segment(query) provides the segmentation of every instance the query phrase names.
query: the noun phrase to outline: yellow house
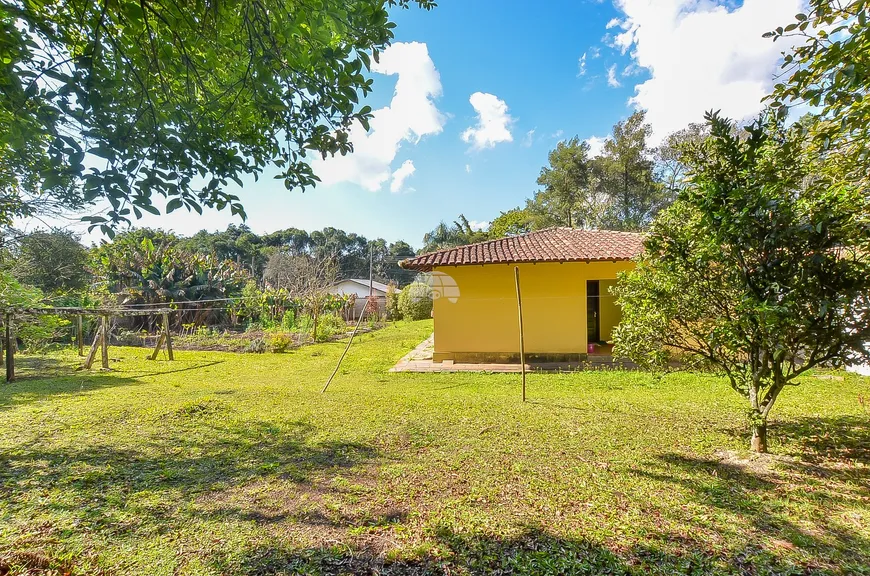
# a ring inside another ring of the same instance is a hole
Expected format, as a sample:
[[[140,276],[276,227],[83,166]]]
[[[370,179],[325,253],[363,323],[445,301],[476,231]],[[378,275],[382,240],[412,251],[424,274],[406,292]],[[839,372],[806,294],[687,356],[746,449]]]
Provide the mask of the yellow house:
[[[525,350],[529,360],[580,360],[590,353],[608,353],[613,327],[620,322],[620,312],[609,289],[615,282],[617,273],[634,267],[633,259],[643,250],[643,236],[635,233],[565,228],[552,228],[520,235],[437,251],[401,261],[402,268],[429,273],[434,295],[434,346],[433,361],[476,362],[513,361],[518,359],[519,332],[514,268],[519,267],[523,310]]]

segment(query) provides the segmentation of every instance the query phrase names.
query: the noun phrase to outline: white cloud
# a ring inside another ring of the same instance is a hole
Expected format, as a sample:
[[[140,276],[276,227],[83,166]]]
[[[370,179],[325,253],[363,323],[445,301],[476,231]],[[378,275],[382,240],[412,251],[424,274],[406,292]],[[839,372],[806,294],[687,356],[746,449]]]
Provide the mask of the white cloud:
[[[522,142],[523,146],[529,148],[532,144],[534,139],[535,129],[530,129],[525,135]]]
[[[398,76],[393,96],[389,106],[374,111],[368,133],[358,123],[351,128],[350,139],[354,146],[354,153],[345,155],[312,160],[312,167],[325,185],[343,182],[351,182],[371,191],[381,190],[382,185],[405,168],[405,163],[394,174],[390,168],[400,146],[405,142],[416,144],[423,136],[441,133],[446,118],[437,108],[433,99],[441,95],[442,89],[439,74],[429,56],[426,44],[416,42],[408,43],[396,42],[380,54],[379,62],[372,62],[372,71],[382,74]],[[394,177],[391,190],[396,181]]]
[[[586,63],[587,55],[584,51],[584,54],[579,58],[578,63],[578,71],[577,76],[580,77],[586,74]]]
[[[621,22],[619,18],[611,18],[606,25],[606,29],[610,29],[621,24]]]
[[[601,155],[603,151],[604,145],[607,141],[611,139],[610,135],[603,137],[593,136],[585,140],[586,143],[589,144],[590,149],[589,156],[594,157]]]
[[[486,230],[490,225],[490,221],[475,221],[473,220],[468,222],[471,229],[477,231]]]
[[[608,69],[607,76],[607,82],[608,86],[616,88],[621,86],[621,84],[617,78],[616,67],[618,66],[615,64]]]
[[[462,140],[471,144],[474,149],[492,148],[499,142],[509,142],[513,140],[510,130],[510,125],[514,120],[508,113],[508,108],[505,102],[494,95],[480,92],[475,92],[468,100],[477,113],[477,125],[466,129],[461,135]]]
[[[467,164],[466,163],[465,168],[466,173],[471,173],[472,171],[471,165]]]
[[[557,139],[561,138],[564,133],[565,132],[561,129],[560,129],[556,131],[551,135],[551,138]]]
[[[642,69],[634,63],[631,63],[622,70],[621,74],[623,77],[634,76],[643,73],[643,69]]]
[[[593,47],[588,50],[589,57],[593,59],[598,58],[600,55],[600,48],[596,46],[597,47]]]
[[[624,53],[629,52],[633,62],[651,74],[651,78],[636,86],[631,103],[647,110],[647,119],[652,125],[654,142],[692,122],[700,121],[705,110],[720,109],[724,115],[737,119],[753,116],[761,109],[760,99],[770,91],[782,52],[791,46],[786,42],[775,42],[761,37],[763,33],[793,21],[795,14],[801,11],[803,0],[745,0],[739,7],[710,0],[616,0],[615,5],[626,15],[619,25],[622,31],[612,41]]]
[[[401,166],[397,170],[392,173],[392,180],[390,186],[390,191],[393,193],[397,193],[401,191],[406,179],[412,175],[416,170],[412,160],[405,160]]]

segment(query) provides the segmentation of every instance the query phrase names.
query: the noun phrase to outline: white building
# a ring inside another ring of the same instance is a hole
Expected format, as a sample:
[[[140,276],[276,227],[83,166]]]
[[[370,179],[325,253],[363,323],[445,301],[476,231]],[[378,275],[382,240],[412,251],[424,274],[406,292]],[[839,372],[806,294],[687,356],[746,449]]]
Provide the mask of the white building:
[[[357,298],[354,306],[353,315],[353,319],[357,319],[364,309],[366,304],[366,300],[370,294],[370,287],[372,296],[377,300],[379,312],[383,312],[386,307],[386,297],[388,286],[380,282],[372,281],[370,285],[369,279],[345,279],[334,285],[330,290],[331,293],[345,295],[354,294]]]

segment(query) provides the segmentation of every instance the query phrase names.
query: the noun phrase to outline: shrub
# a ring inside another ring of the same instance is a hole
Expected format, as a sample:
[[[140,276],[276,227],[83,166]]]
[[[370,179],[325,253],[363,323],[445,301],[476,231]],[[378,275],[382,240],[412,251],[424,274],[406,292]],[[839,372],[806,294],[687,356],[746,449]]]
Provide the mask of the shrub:
[[[296,326],[296,312],[292,309],[288,309],[284,314],[281,322],[281,326],[283,330],[288,332],[293,330]]]
[[[323,342],[335,335],[344,333],[347,329],[347,325],[344,319],[340,317],[338,313],[329,313],[318,316],[316,342]],[[314,328],[314,323],[313,318],[309,315],[305,314],[299,316],[296,322],[295,331],[301,334],[312,335]]]
[[[307,314],[303,314],[295,318],[293,330],[298,332],[302,334],[311,334],[313,327],[313,320],[311,316]]]
[[[281,332],[270,334],[269,339],[269,347],[273,353],[284,353],[292,344],[292,340],[288,333]]]
[[[399,295],[398,307],[403,318],[407,320],[421,320],[431,317],[433,303],[432,296],[432,289],[426,284],[418,282],[414,282],[405,287]]]
[[[347,323],[337,314],[327,314],[318,318],[318,326],[317,341],[320,342],[325,341],[337,334],[342,334],[347,331]]]
[[[246,352],[251,353],[264,353],[267,347],[264,339],[259,337],[251,340],[247,347]]]
[[[399,299],[400,293],[399,291],[394,283],[389,283],[386,294],[386,312],[388,319],[395,320],[401,319],[401,312],[399,308]]]

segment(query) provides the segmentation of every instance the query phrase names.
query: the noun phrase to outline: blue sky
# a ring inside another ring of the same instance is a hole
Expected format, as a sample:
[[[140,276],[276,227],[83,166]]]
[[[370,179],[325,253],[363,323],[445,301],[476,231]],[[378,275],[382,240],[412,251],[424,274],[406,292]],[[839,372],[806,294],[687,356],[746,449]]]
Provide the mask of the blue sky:
[[[423,234],[442,220],[453,221],[460,213],[480,224],[525,201],[536,189],[535,181],[550,149],[561,139],[576,135],[595,144],[607,136],[612,125],[638,108],[646,109],[657,140],[691,121],[699,121],[704,110],[716,108],[737,119],[752,116],[760,109],[760,98],[769,90],[783,48],[761,38],[763,32],[789,22],[801,8],[802,0],[754,0],[718,2],[711,0],[589,0],[530,2],[515,0],[442,0],[435,10],[395,10],[396,38],[374,75],[374,92],[367,101],[380,115],[370,134],[355,134],[358,153],[351,159],[313,164],[325,183],[308,192],[288,191],[269,174],[236,190],[248,212],[247,224],[260,233],[293,226],[310,230],[333,226],[374,238],[403,239],[419,248]],[[203,216],[179,212],[159,217],[148,216],[136,225],[158,226],[188,235],[200,229],[221,229],[238,218],[208,210]],[[89,234],[84,241],[98,240],[99,234]]]

